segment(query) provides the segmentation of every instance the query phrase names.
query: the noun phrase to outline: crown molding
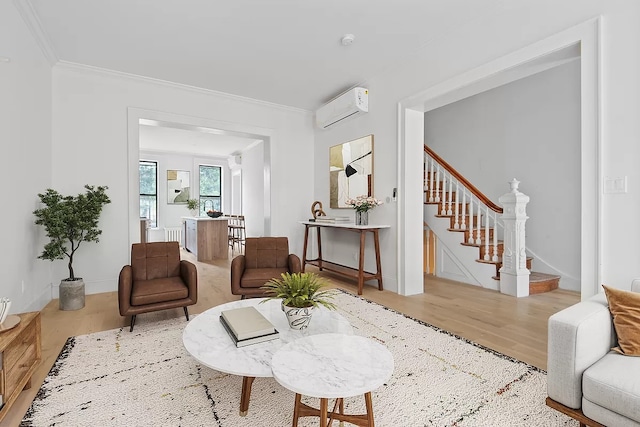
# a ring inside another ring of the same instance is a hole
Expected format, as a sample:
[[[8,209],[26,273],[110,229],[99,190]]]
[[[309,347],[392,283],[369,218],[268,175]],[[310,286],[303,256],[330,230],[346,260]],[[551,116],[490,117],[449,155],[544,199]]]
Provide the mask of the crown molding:
[[[29,0],[13,0],[13,4],[18,11],[27,27],[28,27],[40,49],[51,66],[55,65],[59,61],[48,34],[44,30],[40,20],[33,6]]]
[[[313,114],[312,111],[270,102],[209,89],[163,80],[145,76],[88,65],[61,60],[56,63],[56,67],[69,70],[97,75],[114,77],[159,85],[161,86],[179,89],[207,95],[214,95],[232,100],[246,102],[258,105],[290,112],[302,114]]]

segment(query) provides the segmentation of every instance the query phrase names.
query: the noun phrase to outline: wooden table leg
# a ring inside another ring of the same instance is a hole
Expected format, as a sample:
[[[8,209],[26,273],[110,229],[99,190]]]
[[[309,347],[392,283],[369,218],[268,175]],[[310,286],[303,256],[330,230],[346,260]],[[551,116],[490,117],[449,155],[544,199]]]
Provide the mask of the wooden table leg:
[[[364,281],[364,266],[365,244],[366,230],[360,230],[360,243],[359,260],[358,283],[358,295],[362,295],[363,291]]]
[[[320,426],[322,427],[326,427],[327,425],[328,413],[328,399],[326,398],[321,398],[320,401]]]
[[[297,427],[298,423],[298,420],[300,416],[301,395],[301,394],[296,393],[295,399],[294,410],[293,418],[292,427]]]
[[[307,258],[308,238],[309,229],[309,225],[305,224],[305,233],[303,249],[303,254],[301,270],[304,274],[305,270],[305,267]]]
[[[367,414],[368,427],[374,427],[374,421],[373,412],[372,401],[371,392],[367,392],[364,396],[365,398],[366,410]]]
[[[379,242],[379,232],[378,228],[373,230],[374,238],[374,242],[376,262],[377,271],[378,279],[378,286],[379,290],[383,290],[382,274],[381,267],[380,245]]]
[[[255,378],[256,377],[248,377],[244,376],[243,379],[241,395],[240,407],[239,416],[246,416],[248,412],[252,384]]]

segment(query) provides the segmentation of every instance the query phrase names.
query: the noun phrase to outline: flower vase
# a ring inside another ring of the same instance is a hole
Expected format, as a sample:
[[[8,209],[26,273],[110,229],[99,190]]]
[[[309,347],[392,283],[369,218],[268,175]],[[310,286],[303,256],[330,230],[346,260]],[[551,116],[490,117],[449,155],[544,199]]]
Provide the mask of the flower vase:
[[[368,225],[368,211],[356,211],[355,222],[356,225]]]

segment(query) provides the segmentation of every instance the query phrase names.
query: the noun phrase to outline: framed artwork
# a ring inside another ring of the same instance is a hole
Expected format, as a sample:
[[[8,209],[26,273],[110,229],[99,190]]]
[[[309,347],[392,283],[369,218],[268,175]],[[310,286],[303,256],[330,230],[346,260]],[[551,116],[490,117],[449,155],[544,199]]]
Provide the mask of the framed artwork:
[[[360,195],[373,196],[373,135],[368,135],[360,138],[330,147],[330,163],[329,167],[330,179],[330,208],[353,208],[345,203],[346,199],[354,198]]]
[[[167,204],[186,204],[188,199],[190,198],[190,171],[171,170],[167,170]]]

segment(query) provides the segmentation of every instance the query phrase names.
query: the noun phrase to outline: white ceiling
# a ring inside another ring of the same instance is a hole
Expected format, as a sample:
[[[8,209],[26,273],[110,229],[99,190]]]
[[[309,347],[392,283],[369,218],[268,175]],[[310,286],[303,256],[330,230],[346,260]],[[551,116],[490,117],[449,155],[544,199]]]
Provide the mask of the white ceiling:
[[[139,131],[139,145],[141,150],[178,154],[188,154],[198,156],[226,158],[230,156],[239,154],[246,148],[260,140],[231,135],[225,132],[212,129],[198,128],[191,128],[186,126],[169,123],[146,120],[140,122]]]
[[[99,67],[233,94],[312,111],[337,95],[354,86],[367,84],[368,80],[447,32],[499,9],[503,0],[54,0],[19,0],[30,2],[54,56],[59,60]],[[349,46],[341,46],[340,39],[346,33],[354,33],[356,42]]]

